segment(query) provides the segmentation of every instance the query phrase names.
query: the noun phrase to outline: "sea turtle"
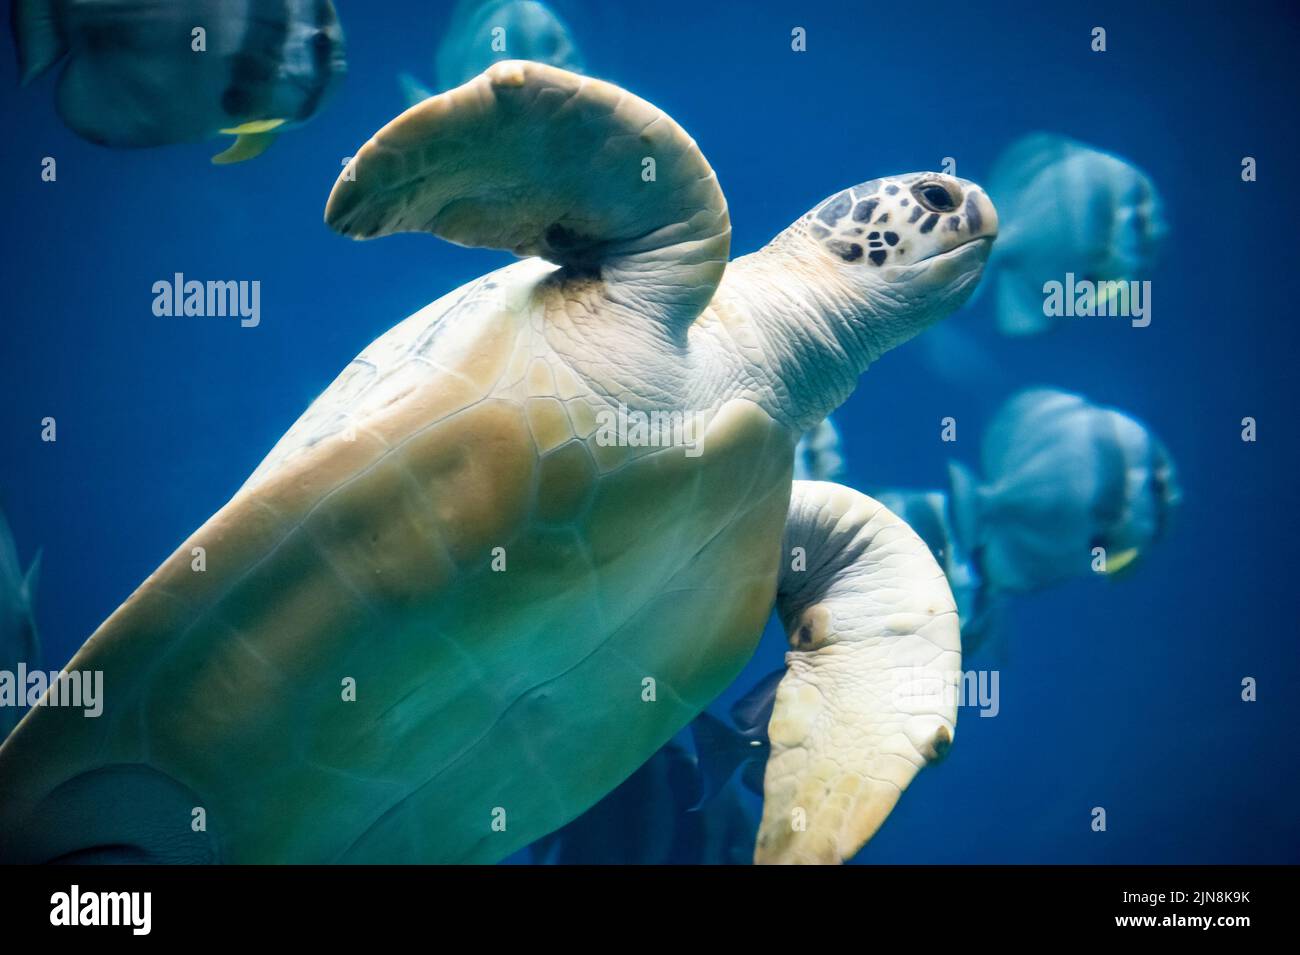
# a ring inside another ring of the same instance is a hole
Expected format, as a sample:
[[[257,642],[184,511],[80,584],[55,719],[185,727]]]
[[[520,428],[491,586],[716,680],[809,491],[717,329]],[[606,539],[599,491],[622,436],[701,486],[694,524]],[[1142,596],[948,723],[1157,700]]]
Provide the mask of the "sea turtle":
[[[863,495],[835,484],[791,482],[794,441],[844,400],[869,362],[959,306],[975,286],[997,227],[993,205],[973,183],[930,173],[879,179],[833,194],[760,251],[729,264],[730,216],[715,176],[693,140],[659,109],[611,84],[531,62],[503,61],[470,82],[409,109],[378,132],[346,166],[326,205],[327,224],[356,239],[414,230],[526,256],[425,307],[374,341],[307,410],[244,485],[94,633],[68,666],[104,671],[103,717],[47,706],[30,713],[0,751],[0,860],[491,861],[505,857],[589,808],[677,733],[740,673],[775,605],[790,635],[789,669],[776,700],[757,861],[838,861],[853,855],[878,827],[918,769],[944,751],[953,734],[960,637],[951,594],[926,546],[902,521]]]

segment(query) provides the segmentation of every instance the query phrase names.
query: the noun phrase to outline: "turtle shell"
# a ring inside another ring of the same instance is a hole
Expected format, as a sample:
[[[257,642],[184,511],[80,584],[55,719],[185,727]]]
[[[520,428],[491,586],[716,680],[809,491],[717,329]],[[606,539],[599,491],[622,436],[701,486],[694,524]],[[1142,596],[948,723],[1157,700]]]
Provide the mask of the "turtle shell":
[[[542,329],[553,266],[531,259],[471,283],[410,317],[370,345],[296,423],[232,500],[191,536],[88,640],[68,669],[103,672],[103,715],[87,719],[78,708],[36,707],[0,750],[0,858],[10,861],[121,859],[269,862],[372,861],[481,862],[499,859],[575,817],[620,782],[724,689],[752,653],[772,605],[790,482],[793,436],[748,400],[695,410],[695,443],[636,443],[636,407],[619,410],[549,346]],[[634,423],[619,438],[618,413]]]

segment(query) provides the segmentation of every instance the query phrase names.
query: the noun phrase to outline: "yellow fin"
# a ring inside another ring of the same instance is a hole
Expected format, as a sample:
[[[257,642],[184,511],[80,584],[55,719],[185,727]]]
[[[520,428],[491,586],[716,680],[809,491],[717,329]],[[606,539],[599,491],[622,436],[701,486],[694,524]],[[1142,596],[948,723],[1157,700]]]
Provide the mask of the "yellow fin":
[[[1136,548],[1130,548],[1106,557],[1106,573],[1108,577],[1112,577],[1123,572],[1133,564],[1140,555],[1140,550]]]
[[[283,119],[268,119],[247,122],[238,126],[219,130],[222,134],[233,135],[256,134],[269,132],[278,128],[287,121]]]
[[[1099,308],[1108,303],[1111,298],[1119,292],[1120,285],[1128,286],[1128,280],[1124,279],[1118,279],[1114,280],[1102,280],[1097,283],[1098,289],[1096,300],[1096,306]]]
[[[231,164],[254,158],[262,154],[276,138],[276,134],[268,132],[261,133],[240,133],[234,143],[224,151],[212,157],[212,163],[217,164]]]

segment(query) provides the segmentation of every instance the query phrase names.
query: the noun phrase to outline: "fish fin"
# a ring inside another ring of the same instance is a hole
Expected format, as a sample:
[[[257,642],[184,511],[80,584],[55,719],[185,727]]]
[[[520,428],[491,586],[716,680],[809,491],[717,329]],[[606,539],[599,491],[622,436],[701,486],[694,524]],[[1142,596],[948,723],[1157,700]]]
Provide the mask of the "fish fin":
[[[24,577],[22,588],[22,597],[24,602],[29,632],[29,645],[27,649],[27,658],[29,667],[40,667],[42,654],[40,636],[35,621],[33,603],[41,565],[43,550],[38,550]]]
[[[534,865],[558,865],[560,856],[562,838],[558,831],[539,838],[531,846],[531,860]]]
[[[750,748],[747,741],[736,731],[705,710],[690,724],[697,756],[700,778],[700,792],[698,802],[691,807],[692,811],[699,810],[714,798],[728,783],[738,767],[750,757]]]
[[[1001,662],[1005,662],[1006,640],[1006,630],[1002,624],[1005,602],[1002,595],[982,593],[973,610],[968,611],[968,617],[962,620],[961,634],[964,655],[984,652]]]
[[[398,81],[408,106],[414,106],[437,94],[410,73],[403,72],[398,74]]]
[[[1106,557],[1106,576],[1110,579],[1116,579],[1126,576],[1132,572],[1141,556],[1140,548],[1132,547],[1113,554],[1108,553]]]
[[[997,277],[996,315],[998,327],[1002,334],[1009,336],[1023,336],[1039,334],[1049,330],[1052,325],[1052,319],[1044,313],[1044,299],[1035,287],[1010,270],[1002,270]]]
[[[255,158],[263,153],[274,141],[277,135],[273,132],[256,132],[254,133],[240,133],[233,144],[222,152],[212,157],[212,163],[220,165],[233,164]]]
[[[21,577],[22,575],[14,537],[3,510],[0,510],[0,578],[12,579]]]
[[[784,666],[766,675],[731,707],[730,714],[735,725],[742,735],[761,732],[765,736],[774,705],[776,690],[785,672]]]
[[[15,40],[20,70],[20,85],[25,86],[47,70],[69,51],[58,21],[57,4],[51,0],[15,0],[11,13],[11,25]]]
[[[1064,157],[1077,146],[1072,140],[1054,133],[1036,132],[1022,136],[1002,151],[994,162],[986,183],[988,193],[1003,215],[1014,207],[1022,191],[1046,169]]]
[[[225,135],[237,135],[258,134],[277,130],[285,124],[287,120],[280,118],[273,118],[246,122],[237,126],[218,130]]]
[[[950,461],[948,466],[950,487],[950,506],[953,531],[959,546],[968,556],[978,547],[982,513],[982,498],[979,479],[969,467],[957,461]]]
[[[1115,278],[1097,280],[1096,308],[1099,310],[1108,303],[1113,296],[1118,293],[1120,284],[1127,286],[1131,280],[1124,278]]]
[[[23,588],[23,600],[30,607],[34,596],[39,575],[43,551],[39,549],[28,568],[24,577]]]
[[[981,664],[977,669],[1008,670],[1012,668],[1013,658],[1008,629],[999,625],[999,618],[980,621],[980,628],[974,646],[970,649],[970,654],[977,657]],[[963,651],[966,652],[965,629],[963,629]]]

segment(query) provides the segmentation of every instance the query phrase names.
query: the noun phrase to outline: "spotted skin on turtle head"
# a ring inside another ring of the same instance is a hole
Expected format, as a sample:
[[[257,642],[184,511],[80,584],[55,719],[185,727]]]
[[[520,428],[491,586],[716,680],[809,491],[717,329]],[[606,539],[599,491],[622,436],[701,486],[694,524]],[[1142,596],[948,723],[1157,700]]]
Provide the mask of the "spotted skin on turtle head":
[[[991,203],[980,188],[964,180],[933,173],[915,173],[902,176],[871,180],[834,194],[805,216],[807,232],[843,262],[878,268],[887,265],[908,265],[951,249],[983,234],[991,211]]]

